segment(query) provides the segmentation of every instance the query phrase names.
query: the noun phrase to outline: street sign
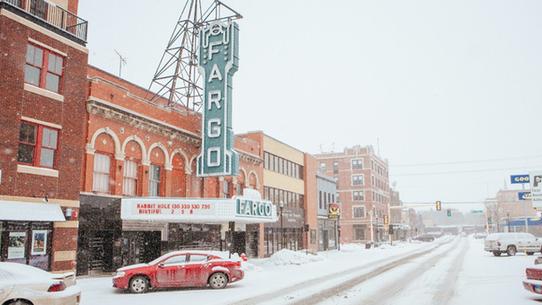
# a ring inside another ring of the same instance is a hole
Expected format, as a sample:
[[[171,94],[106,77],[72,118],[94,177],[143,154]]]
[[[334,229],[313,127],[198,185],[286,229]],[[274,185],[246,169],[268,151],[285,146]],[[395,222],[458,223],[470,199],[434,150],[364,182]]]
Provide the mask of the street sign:
[[[201,152],[197,160],[197,173],[199,177],[212,176],[234,176],[238,175],[239,155],[233,150],[234,136],[232,128],[232,77],[238,69],[238,35],[239,31],[237,23],[216,21],[209,24],[199,33],[200,37],[199,68],[203,80],[204,96],[204,103],[202,112],[202,139]]]
[[[476,214],[480,214],[484,212],[483,210],[472,210],[471,213]]]
[[[533,201],[540,200],[542,200],[542,172],[532,172],[531,171],[530,176],[531,196]]]
[[[528,174],[525,174],[521,175],[511,175],[511,183],[514,184],[525,184],[530,182],[530,178]]]
[[[518,199],[521,200],[531,200],[531,192],[518,192]]]

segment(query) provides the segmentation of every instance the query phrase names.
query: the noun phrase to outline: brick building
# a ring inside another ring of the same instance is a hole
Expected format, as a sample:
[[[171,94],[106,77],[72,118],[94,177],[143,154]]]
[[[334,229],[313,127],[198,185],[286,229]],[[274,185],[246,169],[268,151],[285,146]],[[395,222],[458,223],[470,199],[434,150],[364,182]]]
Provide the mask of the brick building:
[[[260,157],[264,160],[263,169],[263,197],[276,205],[279,212],[279,222],[265,224],[265,255],[268,256],[283,248],[298,250],[307,248],[312,251],[317,251],[318,247],[317,236],[318,227],[317,216],[318,211],[316,178],[317,168],[317,161],[313,156],[291,146],[268,135],[261,131],[253,131],[242,136],[257,141],[261,146]],[[304,225],[308,225],[309,231],[304,231]]]
[[[167,102],[160,99],[151,101],[153,93],[94,67],[89,67],[88,72],[87,126],[84,177],[82,182],[78,264],[78,273],[111,271],[123,265],[149,261],[168,251],[189,248],[224,250],[228,249],[251,256],[264,256],[262,235],[263,226],[259,224],[214,222],[210,223],[192,222],[188,219],[176,221],[149,221],[143,214],[138,220],[121,218],[121,210],[126,198],[157,198],[157,203],[162,198],[228,198],[242,194],[245,187],[262,191],[263,163],[260,143],[247,137],[237,136],[235,140],[235,148],[240,155],[240,171],[238,177],[216,177],[200,178],[196,176],[196,157],[200,154],[201,136],[201,114],[179,106],[167,106]]]
[[[315,155],[318,161],[322,173],[336,179],[341,205],[341,216],[340,220],[341,236],[341,242],[380,242],[388,239],[384,225],[384,216],[389,214],[390,193],[387,161],[377,156],[371,146],[356,146],[337,153],[324,153]]]
[[[87,22],[77,17],[78,0],[52,0],[48,2],[32,0],[0,0],[0,82],[0,123],[1,127],[0,136],[0,261],[19,262],[58,272],[74,270],[76,255],[80,182],[84,144],[84,126],[86,91],[87,85],[86,74],[88,53],[86,45]]]

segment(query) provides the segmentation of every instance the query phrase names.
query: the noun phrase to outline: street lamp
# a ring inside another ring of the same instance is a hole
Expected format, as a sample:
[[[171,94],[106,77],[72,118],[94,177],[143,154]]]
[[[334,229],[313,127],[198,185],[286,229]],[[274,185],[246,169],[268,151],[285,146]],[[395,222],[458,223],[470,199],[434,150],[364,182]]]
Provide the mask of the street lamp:
[[[282,201],[281,200],[279,204],[280,216],[280,220],[281,232],[280,236],[281,242],[281,249],[284,248],[284,239],[283,222],[283,216],[284,202]]]

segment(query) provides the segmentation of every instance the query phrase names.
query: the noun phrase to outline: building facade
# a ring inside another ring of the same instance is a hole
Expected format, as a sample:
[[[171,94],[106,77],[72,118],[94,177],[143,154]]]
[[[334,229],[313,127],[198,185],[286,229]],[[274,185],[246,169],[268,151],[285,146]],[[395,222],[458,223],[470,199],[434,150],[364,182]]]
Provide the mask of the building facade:
[[[319,169],[323,174],[335,178],[337,182],[337,187],[341,204],[341,242],[381,242],[388,240],[387,231],[384,225],[384,218],[389,216],[389,205],[390,199],[388,169],[388,162],[376,155],[372,146],[355,146],[347,149],[342,152],[332,153],[324,153],[315,155],[319,163]]]
[[[318,251],[325,251],[339,248],[339,225],[340,217],[338,218],[330,217],[330,208],[334,205],[338,205],[338,201],[337,185],[334,179],[317,173],[316,181],[317,179],[318,217]],[[339,212],[340,210],[340,204],[339,206]]]
[[[1,127],[0,136],[0,261],[23,263],[55,272],[74,271],[76,256],[80,184],[84,141],[84,125],[86,90],[86,72],[88,53],[86,46],[87,22],[77,17],[77,1],[1,0],[0,5],[0,84],[0,123]]]
[[[260,156],[264,161],[263,178],[262,182],[264,190],[263,197],[275,204],[279,213],[279,222],[265,225],[265,236],[264,241],[265,255],[268,256],[283,248],[294,250],[307,248],[312,251],[317,251],[317,227],[316,176],[317,164],[315,158],[260,131],[246,133],[242,136],[258,141],[262,148]]]
[[[87,121],[84,178],[82,182],[78,264],[78,274],[111,271],[123,265],[149,261],[166,252],[185,248],[215,250],[227,250],[255,257],[264,255],[263,244],[263,226],[257,223],[237,223],[211,220],[206,222],[192,220],[190,215],[179,216],[177,220],[155,221],[141,211],[136,217],[122,218],[123,206],[134,202],[126,199],[154,198],[154,202],[161,203],[173,198],[231,198],[236,195],[242,195],[245,189],[253,189],[262,192],[263,161],[260,155],[261,147],[257,141],[241,136],[235,138],[235,149],[240,153],[240,169],[238,177],[213,177],[201,178],[196,175],[196,159],[200,152],[201,138],[201,114],[179,106],[167,106],[167,102],[159,99],[151,101],[153,93],[94,67],[89,67],[88,78]],[[198,212],[190,210],[190,214]]]
[[[532,200],[519,200],[519,192],[525,192],[525,190],[518,190],[500,189],[494,198],[485,199],[485,211],[489,231],[493,232],[516,231],[526,231],[526,226],[509,226],[515,219],[523,219],[531,217],[536,217],[537,213],[532,204]]]

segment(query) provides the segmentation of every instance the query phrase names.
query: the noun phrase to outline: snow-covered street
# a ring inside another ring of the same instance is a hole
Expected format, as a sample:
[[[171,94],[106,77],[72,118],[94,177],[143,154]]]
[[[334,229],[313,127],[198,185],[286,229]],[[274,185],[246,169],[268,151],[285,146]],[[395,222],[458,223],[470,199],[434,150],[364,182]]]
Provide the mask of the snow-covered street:
[[[447,304],[455,305],[470,304],[532,304],[534,298],[521,285],[525,267],[533,263],[535,257],[519,254],[513,257],[495,257],[483,251],[483,241],[470,238],[445,238],[430,243],[406,243],[367,250],[360,246],[346,245],[341,252],[333,251],[307,256],[303,253],[283,253],[269,259],[253,260],[244,265],[247,277],[242,281],[234,284],[223,290],[197,289],[184,289],[152,292],[142,295],[124,293],[111,289],[111,277],[79,279],[83,292],[82,305],[99,305],[177,304],[181,302],[188,304],[398,304]]]

